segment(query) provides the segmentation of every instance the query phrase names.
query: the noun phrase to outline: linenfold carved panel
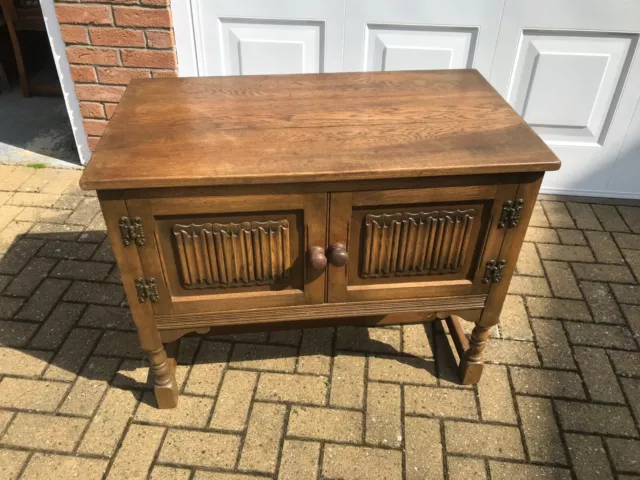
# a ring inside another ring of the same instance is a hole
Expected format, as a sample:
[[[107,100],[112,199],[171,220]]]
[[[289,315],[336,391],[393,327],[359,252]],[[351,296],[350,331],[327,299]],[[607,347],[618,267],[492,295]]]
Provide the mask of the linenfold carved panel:
[[[366,278],[389,276],[397,276],[454,273],[461,270],[464,266],[472,230],[472,225],[477,212],[473,208],[468,210],[444,211],[366,215],[365,220],[364,253],[362,257],[361,275]]]
[[[176,242],[176,254],[179,266],[181,284],[186,288],[232,287],[270,284],[289,276],[291,265],[289,234],[289,224],[287,220],[274,221],[231,223],[223,224],[211,223],[183,225],[177,224],[173,226],[173,232]]]

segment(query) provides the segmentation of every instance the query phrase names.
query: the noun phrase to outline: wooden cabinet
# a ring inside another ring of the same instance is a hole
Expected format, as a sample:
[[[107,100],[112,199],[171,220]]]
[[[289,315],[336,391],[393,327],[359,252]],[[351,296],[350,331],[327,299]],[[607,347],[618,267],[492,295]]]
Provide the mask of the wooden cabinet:
[[[489,328],[497,322],[544,171],[559,168],[559,161],[475,71],[452,71],[239,78],[175,79],[132,82],[80,182],[83,188],[97,188],[109,234],[143,348],[149,353],[159,407],[173,407],[177,401],[174,348],[164,349],[186,334],[208,334],[353,323],[363,325],[446,320],[461,355],[460,376],[464,383],[478,382]],[[469,341],[462,332],[458,316],[477,323]]]

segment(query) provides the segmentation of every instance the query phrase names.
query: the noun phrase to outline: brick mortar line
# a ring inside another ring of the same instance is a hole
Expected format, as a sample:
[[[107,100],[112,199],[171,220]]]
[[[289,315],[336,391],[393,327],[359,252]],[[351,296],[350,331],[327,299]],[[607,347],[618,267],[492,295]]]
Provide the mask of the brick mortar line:
[[[240,440],[238,445],[238,449],[233,467],[233,471],[240,471],[239,468],[247,436],[248,436],[249,426],[251,422],[254,407],[257,401],[256,396],[261,375],[261,373],[258,373],[258,378],[257,378],[252,392],[250,401],[249,408],[246,415],[246,427],[243,432],[240,436]],[[235,344],[233,348],[230,352],[231,354],[233,349],[235,349]],[[221,389],[222,384],[220,384]],[[215,409],[215,405],[213,410]]]
[[[162,433],[160,441],[158,445],[147,470],[147,474],[145,478],[150,478],[151,473],[155,467],[158,462],[159,457],[167,437],[169,431],[169,427],[165,427]],[[123,435],[121,440],[124,441],[127,435]],[[121,444],[120,444],[115,452],[119,452]],[[113,464],[110,464],[108,471],[112,468]],[[130,429],[131,422],[127,429]],[[116,457],[115,454],[113,457],[114,461]]]
[[[515,391],[515,387],[513,381],[510,369],[507,368],[507,377],[512,400],[514,408],[514,412],[516,416],[516,423],[518,431],[519,432],[523,450],[524,455],[527,462],[532,462],[531,456],[529,452],[528,446],[524,432],[524,427]]]
[[[281,432],[277,447],[276,455],[275,468],[273,472],[273,478],[278,478],[279,476],[281,466],[283,457],[283,452],[284,444],[286,437],[291,411],[291,406],[287,405],[285,408],[285,412],[281,428]]]

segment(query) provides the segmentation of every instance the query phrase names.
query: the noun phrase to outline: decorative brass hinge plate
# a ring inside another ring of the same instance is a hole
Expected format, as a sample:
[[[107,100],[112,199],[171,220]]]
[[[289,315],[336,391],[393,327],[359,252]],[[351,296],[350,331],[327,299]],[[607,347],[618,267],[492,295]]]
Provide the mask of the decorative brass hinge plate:
[[[501,279],[502,281],[504,269],[506,265],[506,260],[500,260],[498,261],[494,260],[490,260],[487,264],[483,280],[483,283],[498,283]]]
[[[128,218],[124,216],[120,218],[119,223],[123,246],[128,246],[134,241],[138,247],[142,247],[145,243],[144,231],[141,218],[137,217]]]
[[[523,199],[519,199],[514,202],[512,201],[508,201],[504,203],[498,225],[498,228],[513,228],[517,226],[520,222],[520,216],[522,208],[524,203]]]
[[[157,287],[156,280],[152,278],[145,279],[141,277],[137,277],[135,281],[136,290],[139,302],[144,303],[148,299],[153,303],[159,302],[159,295]]]

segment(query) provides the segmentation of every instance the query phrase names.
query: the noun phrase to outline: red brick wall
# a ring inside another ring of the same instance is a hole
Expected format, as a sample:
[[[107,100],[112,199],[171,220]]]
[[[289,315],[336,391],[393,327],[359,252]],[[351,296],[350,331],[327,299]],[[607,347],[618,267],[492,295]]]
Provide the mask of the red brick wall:
[[[62,37],[66,45],[66,51],[91,151],[95,147],[127,84],[133,78],[146,78],[177,75],[177,64],[170,11],[168,0],[56,0],[56,13],[61,26]]]

